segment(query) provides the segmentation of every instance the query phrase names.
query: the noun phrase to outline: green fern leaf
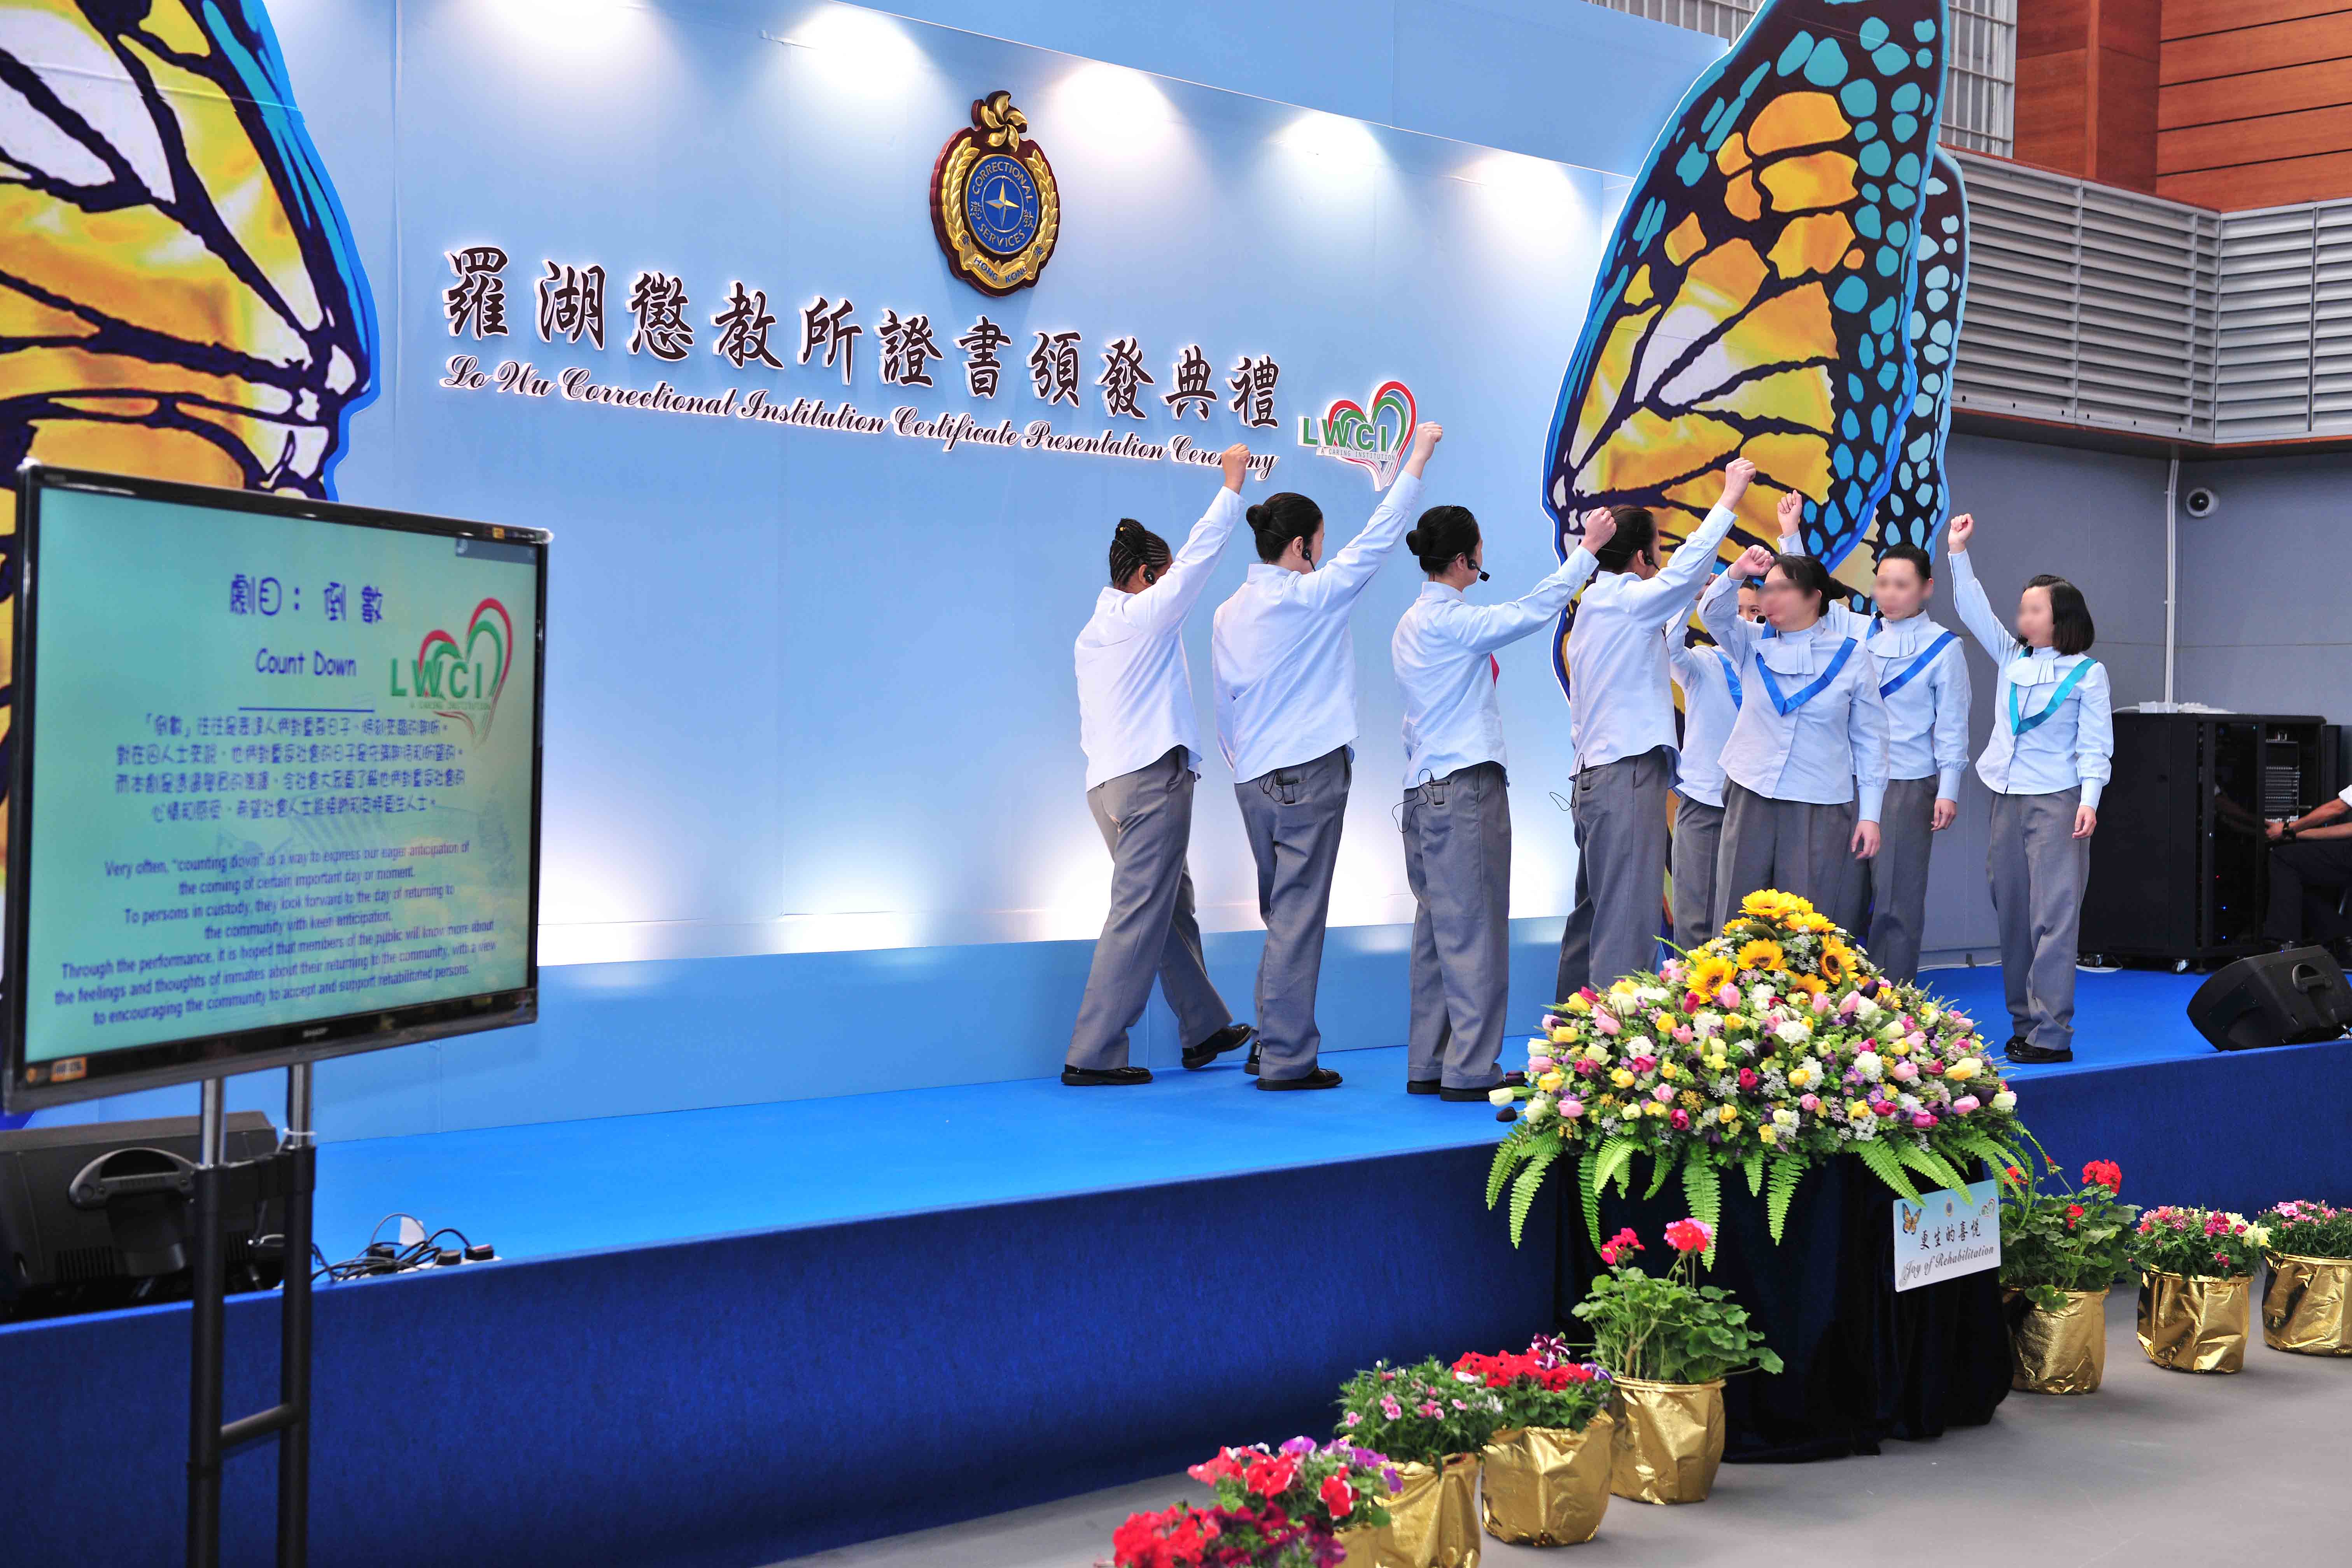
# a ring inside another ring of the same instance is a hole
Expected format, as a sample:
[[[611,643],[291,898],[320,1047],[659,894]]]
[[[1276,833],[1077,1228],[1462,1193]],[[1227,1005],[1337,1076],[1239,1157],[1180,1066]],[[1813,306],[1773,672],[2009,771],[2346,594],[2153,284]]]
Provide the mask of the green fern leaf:
[[[1643,1194],[1644,1201],[1654,1197],[1663,1188],[1675,1169],[1675,1161],[1663,1152],[1654,1152],[1652,1158],[1652,1179]]]
[[[1760,1196],[1763,1190],[1765,1152],[1759,1148],[1749,1152],[1743,1161],[1743,1169],[1751,1196]]]
[[[1929,1149],[1923,1149],[1906,1138],[1899,1138],[1893,1142],[1893,1150],[1902,1163],[1929,1179],[1939,1189],[1958,1189],[1968,1184],[1958,1171],[1937,1152]]]
[[[1597,1255],[1601,1244],[1600,1235],[1600,1186],[1596,1179],[1599,1158],[1598,1151],[1588,1148],[1582,1153],[1579,1166],[1579,1180],[1581,1205],[1592,1247]]]
[[[1901,1161],[1885,1142],[1874,1140],[1857,1141],[1849,1145],[1851,1151],[1886,1185],[1906,1200],[1916,1203],[1922,1201],[1919,1194],[1906,1173]]]
[[[1715,1257],[1721,1206],[1721,1172],[1701,1146],[1693,1146],[1682,1163],[1683,1186],[1691,1216],[1703,1222],[1707,1227],[1711,1240],[1705,1256],[1710,1268]]]
[[[1805,1163],[1798,1157],[1782,1155],[1771,1159],[1769,1180],[1768,1215],[1770,1236],[1777,1245],[1782,1240],[1788,1214],[1797,1188],[1807,1169]]]
[[[1510,1216],[1510,1234],[1515,1247],[1520,1245],[1526,1222],[1549,1165],[1555,1162],[1562,1146],[1556,1138],[1540,1142],[1513,1184]]]
[[[1526,1156],[1530,1140],[1516,1131],[1497,1146],[1490,1169],[1486,1192],[1486,1206],[1491,1210],[1496,1205],[1511,1173]]]
[[[1636,1151],[1636,1146],[1632,1140],[1621,1134],[1610,1137],[1601,1147],[1593,1184],[1596,1194],[1628,1167]]]

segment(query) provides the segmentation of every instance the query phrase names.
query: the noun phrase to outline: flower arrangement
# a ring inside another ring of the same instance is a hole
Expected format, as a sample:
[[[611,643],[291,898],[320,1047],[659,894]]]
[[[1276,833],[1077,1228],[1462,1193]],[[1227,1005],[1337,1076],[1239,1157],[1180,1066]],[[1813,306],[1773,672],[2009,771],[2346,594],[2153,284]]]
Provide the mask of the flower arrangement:
[[[1339,1530],[1385,1526],[1391,1520],[1383,1502],[1399,1486],[1395,1472],[1383,1455],[1346,1443],[1321,1445],[1301,1436],[1275,1448],[1228,1448],[1187,1472],[1216,1491],[1217,1503],[1207,1510],[1181,1503],[1162,1511],[1133,1513],[1114,1531],[1114,1568],[1334,1568],[1347,1557],[1336,1536]]]
[[[1843,931],[1802,899],[1766,889],[1748,896],[1717,938],[1660,968],[1567,998],[1546,1016],[1546,1037],[1530,1041],[1526,1088],[1494,1091],[1497,1105],[1521,1104],[1520,1119],[1497,1150],[1487,1184],[1490,1208],[1511,1187],[1510,1227],[1516,1243],[1548,1169],[1573,1156],[1589,1233],[1600,1244],[1599,1194],[1611,1181],[1630,1194],[1634,1156],[1649,1157],[1653,1194],[1678,1170],[1692,1214],[1713,1226],[1719,1215],[1721,1172],[1740,1169],[1753,1194],[1768,1191],[1769,1226],[1779,1240],[1794,1191],[1808,1167],[1852,1152],[1896,1194],[1917,1200],[1914,1173],[1938,1187],[1961,1187],[1966,1162],[1980,1158],[1996,1170],[2021,1163],[2015,1096],[1991,1065],[1972,1021],[1917,987],[1885,980]]]
[[[2014,1165],[2004,1168],[2000,1211],[2001,1250],[2000,1280],[2048,1312],[2065,1306],[2064,1291],[2096,1291],[2111,1286],[2128,1264],[2137,1208],[2116,1202],[2123,1175],[2116,1163],[2095,1159],[2083,1166],[2081,1188],[2049,1190]],[[2043,1154],[2044,1174],[2058,1177],[2060,1167]]]
[[[2252,1276],[2263,1251],[2271,1242],[2270,1230],[2234,1213],[2165,1205],[2144,1213],[2130,1240],[2130,1260],[2143,1270],[2194,1278],[2231,1278]]]
[[[2326,1204],[2304,1199],[2282,1203],[2258,1215],[2253,1224],[2267,1230],[2266,1250],[2274,1255],[2328,1259],[2352,1259],[2352,1209],[2336,1209]]]
[[[1338,1435],[1346,1442],[1365,1444],[1393,1458],[1441,1466],[1452,1456],[1482,1451],[1505,1421],[1503,1398],[1478,1380],[1463,1377],[1433,1357],[1410,1366],[1391,1367],[1385,1361],[1354,1375],[1342,1388]]]
[[[1633,1259],[1644,1249],[1632,1229],[1622,1229],[1600,1247],[1609,1272],[1594,1279],[1586,1298],[1571,1312],[1592,1328],[1597,1359],[1616,1377],[1670,1384],[1702,1384],[1757,1366],[1777,1374],[1783,1366],[1742,1308],[1722,1289],[1694,1282],[1702,1255],[1713,1247],[1712,1227],[1693,1217],[1668,1225],[1664,1237],[1675,1256],[1665,1275],[1652,1279]]]
[[[1452,1369],[1457,1380],[1491,1390],[1501,1404],[1501,1427],[1582,1431],[1594,1415],[1609,1406],[1611,1388],[1609,1373],[1599,1364],[1573,1358],[1564,1342],[1553,1336],[1538,1335],[1524,1352],[1467,1353],[1456,1359]]]

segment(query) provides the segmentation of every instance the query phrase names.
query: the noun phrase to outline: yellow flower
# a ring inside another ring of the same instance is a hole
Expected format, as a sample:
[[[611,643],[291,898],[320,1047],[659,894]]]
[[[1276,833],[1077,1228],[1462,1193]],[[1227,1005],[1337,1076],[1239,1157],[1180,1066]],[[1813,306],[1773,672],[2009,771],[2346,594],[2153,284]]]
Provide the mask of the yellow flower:
[[[1768,1123],[1759,1125],[1757,1131],[1760,1140],[1767,1144],[1777,1143],[1778,1129]]]
[[[1611,1082],[1619,1089],[1630,1088],[1634,1083],[1634,1074],[1627,1068],[1620,1068],[1611,1073]]]
[[[1718,1114],[1718,1121],[1727,1124],[1738,1121],[1739,1113],[1734,1107],[1727,1105],[1720,1108]]]
[[[1676,1021],[1671,1015],[1662,1011],[1654,1014],[1651,1022],[1656,1033],[1662,1037],[1670,1036],[1677,1026]]]
[[[1675,1063],[1668,1062],[1661,1065],[1658,1070],[1661,1079],[1670,1080],[1679,1077],[1681,1070]]]
[[[1947,1068],[1944,1076],[1954,1081],[1965,1081],[1977,1076],[1983,1065],[1977,1058],[1968,1057],[1956,1061]]]
[[[1847,1110],[1850,1119],[1858,1121],[1864,1121],[1873,1115],[1866,1102],[1860,1100],[1850,1101]]]
[[[1791,974],[1789,978],[1789,984],[1791,989],[1801,991],[1810,995],[1821,995],[1827,990],[1827,984],[1822,978],[1813,975]]]
[[[1685,1089],[1677,1097],[1684,1109],[1694,1111],[1701,1110],[1704,1104],[1703,1097],[1696,1091]]]
[[[1790,1070],[1787,1076],[1790,1088],[1802,1089],[1813,1080],[1814,1073],[1801,1066]]]
[[[1854,953],[1842,942],[1832,938],[1822,944],[1819,965],[1822,978],[1832,983],[1840,983],[1851,977],[1854,971]]]
[[[1637,983],[1630,978],[1621,978],[1609,987],[1609,994],[1613,998],[1630,998],[1635,995],[1639,988]]]
[[[1773,889],[1759,889],[1748,895],[1741,902],[1742,912],[1751,917],[1765,920],[1779,920],[1791,912],[1792,905],[1789,896]]]
[[[1591,1004],[1581,994],[1571,996],[1560,1005],[1564,1010],[1580,1014],[1589,1014],[1591,1010]]]
[[[1739,950],[1737,959],[1738,967],[1743,971],[1762,971],[1775,973],[1785,972],[1785,952],[1779,942],[1767,940],[1750,941]]]
[[[1806,899],[1801,896],[1782,894],[1786,909],[1794,913],[1807,915],[1812,915],[1817,912],[1814,906]]]
[[[1791,914],[1783,923],[1799,931],[1822,933],[1833,931],[1838,929],[1833,921],[1817,912],[1807,910]]]
[[[1663,1118],[1667,1115],[1667,1106],[1655,1101],[1651,1101],[1643,1103],[1643,1111],[1644,1115],[1656,1118]]]
[[[1546,1093],[1554,1092],[1559,1089],[1564,1081],[1564,1075],[1557,1071],[1545,1073],[1538,1081],[1538,1087]]]
[[[1550,1030],[1548,1037],[1550,1043],[1557,1044],[1572,1044],[1576,1038],[1576,1032],[1571,1028],[1563,1026]]]
[[[1696,961],[1692,968],[1689,983],[1690,991],[1710,996],[1736,978],[1737,965],[1732,960],[1718,954],[1709,954]]]

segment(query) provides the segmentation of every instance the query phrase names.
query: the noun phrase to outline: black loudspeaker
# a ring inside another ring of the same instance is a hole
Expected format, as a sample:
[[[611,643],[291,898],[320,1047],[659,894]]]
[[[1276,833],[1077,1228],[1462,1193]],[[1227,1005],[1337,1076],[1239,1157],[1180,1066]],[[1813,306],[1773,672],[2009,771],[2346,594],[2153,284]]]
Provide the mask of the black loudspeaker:
[[[2216,972],[2200,985],[2187,1005],[2190,1022],[2219,1050],[2327,1041],[2341,1037],[2352,1024],[2352,987],[2336,960],[2320,947],[2303,947],[2237,960]]]

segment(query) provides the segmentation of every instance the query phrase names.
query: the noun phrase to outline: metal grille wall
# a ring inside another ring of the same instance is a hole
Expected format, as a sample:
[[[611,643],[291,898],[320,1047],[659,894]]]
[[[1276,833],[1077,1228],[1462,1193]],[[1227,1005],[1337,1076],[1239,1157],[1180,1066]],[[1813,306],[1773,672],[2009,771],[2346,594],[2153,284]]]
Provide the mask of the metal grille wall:
[[[2007,155],[2013,150],[2016,0],[1947,0],[1950,35],[1942,139],[1949,146]],[[1727,39],[1735,38],[1762,5],[1762,0],[1591,0],[1594,4]]]
[[[1957,407],[2200,442],[2213,439],[2219,306],[2217,295],[2222,219],[2213,213],[1993,159],[1961,154],[1970,213],[1969,286],[1953,387]]]
[[[2221,325],[2215,441],[2238,442],[2352,435],[2352,201],[2342,200],[2229,214],[2220,218],[2219,279]]]

